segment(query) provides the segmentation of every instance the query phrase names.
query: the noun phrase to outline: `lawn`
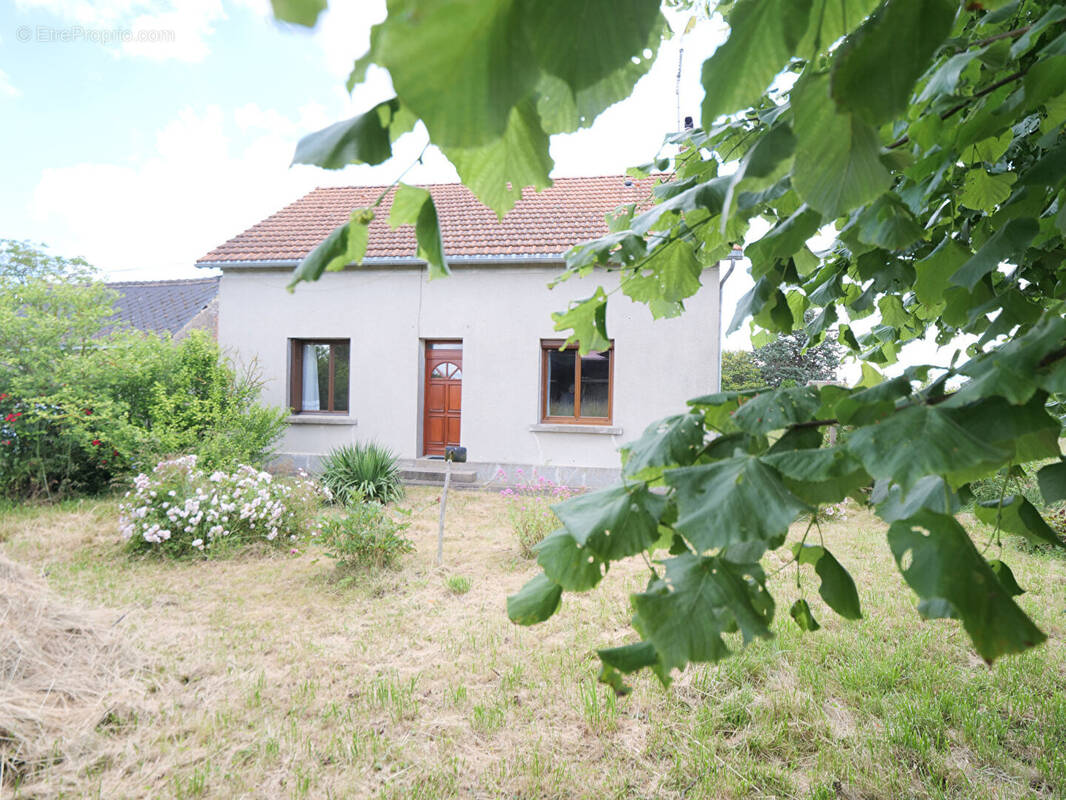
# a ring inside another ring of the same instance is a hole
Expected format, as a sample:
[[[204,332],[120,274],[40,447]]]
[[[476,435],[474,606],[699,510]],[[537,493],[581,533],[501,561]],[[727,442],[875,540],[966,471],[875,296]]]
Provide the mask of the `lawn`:
[[[33,569],[66,601],[104,609],[128,645],[136,688],[95,731],[83,732],[79,757],[47,767],[23,787],[26,797],[523,798],[1011,798],[1066,797],[1066,559],[1020,552],[1009,542],[1003,555],[1028,593],[1019,602],[1051,638],[1045,646],[988,667],[978,659],[955,621],[921,622],[888,553],[881,523],[852,505],[848,519],[825,527],[825,540],[858,582],[866,618],[854,624],[832,617],[817,596],[814,575],[804,575],[806,593],[824,629],[802,636],[786,613],[797,592],[793,566],[776,573],[771,582],[779,601],[774,640],[760,641],[720,665],[689,669],[666,691],[650,676],[637,676],[632,695],[617,699],[596,681],[595,647],[631,642],[626,595],[646,581],[643,566],[613,571],[595,593],[564,597],[563,609],[548,623],[525,630],[509,623],[504,600],[536,572],[536,565],[522,559],[506,522],[505,501],[494,493],[456,492],[450,498],[444,569],[435,568],[436,491],[416,488],[409,495],[417,550],[398,570],[340,580],[319,548],[207,562],[174,564],[127,558],[119,546],[113,500],[85,501],[49,508],[7,510],[0,519],[0,553]],[[771,554],[769,571],[785,563]]]

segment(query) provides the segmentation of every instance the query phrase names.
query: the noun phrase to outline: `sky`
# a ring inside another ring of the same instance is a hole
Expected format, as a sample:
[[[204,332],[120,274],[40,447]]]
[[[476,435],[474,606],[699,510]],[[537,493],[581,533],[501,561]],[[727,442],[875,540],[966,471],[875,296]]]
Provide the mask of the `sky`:
[[[351,97],[343,87],[354,60],[367,50],[370,27],[385,16],[385,0],[334,0],[314,31],[275,22],[267,0],[15,0],[0,5],[0,132],[0,152],[5,154],[0,202],[0,237],[41,243],[60,256],[83,256],[112,280],[150,280],[203,276],[193,263],[205,253],[319,185],[389,184],[414,162],[428,138],[421,125],[397,143],[393,160],[376,167],[352,166],[336,171],[288,164],[300,136],[362,112],[392,95],[387,71],[374,67]],[[588,130],[552,138],[553,176],[620,174],[631,166],[648,162],[660,149],[664,136],[678,129],[678,112],[698,118],[701,99],[700,66],[726,36],[720,20],[703,20],[689,33],[664,41],[657,62],[629,99],[606,110]],[[433,148],[404,178],[409,183],[457,181],[455,171]],[[727,323],[740,296],[752,286],[744,260],[723,291],[723,317]],[[725,340],[726,349],[749,348],[746,327]],[[669,19],[674,31],[683,31],[689,18],[675,15]]]

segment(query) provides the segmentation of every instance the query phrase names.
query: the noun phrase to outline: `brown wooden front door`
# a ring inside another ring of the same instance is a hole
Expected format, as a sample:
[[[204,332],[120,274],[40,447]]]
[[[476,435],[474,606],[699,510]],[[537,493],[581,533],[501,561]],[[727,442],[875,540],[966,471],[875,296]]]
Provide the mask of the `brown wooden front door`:
[[[426,342],[425,361],[424,417],[423,436],[425,455],[444,455],[446,445],[460,445],[462,369],[462,342]]]

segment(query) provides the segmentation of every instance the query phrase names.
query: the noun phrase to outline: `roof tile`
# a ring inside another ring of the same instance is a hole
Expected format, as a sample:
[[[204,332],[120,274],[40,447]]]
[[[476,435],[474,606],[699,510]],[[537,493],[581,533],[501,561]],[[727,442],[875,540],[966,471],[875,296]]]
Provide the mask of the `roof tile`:
[[[603,235],[607,230],[605,216],[619,206],[629,203],[647,204],[658,178],[628,179],[624,175],[580,178],[556,178],[553,186],[538,193],[527,187],[513,209],[501,220],[460,183],[426,185],[436,203],[446,256],[559,256],[578,242]],[[354,209],[371,207],[386,186],[324,187],[315,190],[206,254],[196,263],[298,261],[307,256],[332,230],[346,221]],[[415,256],[416,246],[413,225],[390,228],[387,220],[395,190],[389,189],[371,224],[367,258],[407,258]]]

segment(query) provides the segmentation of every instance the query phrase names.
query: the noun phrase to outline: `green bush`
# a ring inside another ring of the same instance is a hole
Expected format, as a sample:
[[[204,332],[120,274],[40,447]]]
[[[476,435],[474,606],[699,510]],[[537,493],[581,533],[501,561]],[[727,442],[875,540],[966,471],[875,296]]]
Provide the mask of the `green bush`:
[[[338,566],[345,569],[362,568],[381,568],[393,566],[401,556],[414,551],[414,545],[404,534],[411,524],[407,521],[397,521],[382,504],[373,500],[351,505],[343,516],[325,518],[320,525],[319,540],[326,550],[328,556],[337,560]],[[406,514],[411,513],[397,510],[393,513]]]
[[[515,482],[501,490],[500,494],[507,502],[508,519],[518,544],[521,556],[526,559],[536,558],[538,544],[561,525],[551,506],[577,494],[577,490],[551,481],[535,474],[527,479],[523,469],[517,469]],[[503,469],[497,472],[496,478],[508,479]]]
[[[1046,462],[1042,462],[1013,467],[1009,477],[1002,471],[994,475],[974,481],[969,485],[975,503],[996,502],[1003,496],[1022,495],[1040,510],[1046,504],[1039,490],[1036,474]]]
[[[457,595],[461,595],[466,593],[472,588],[472,582],[470,578],[462,575],[453,575],[447,577],[445,581],[446,586],[450,592]]]
[[[216,341],[200,331],[179,342],[138,331],[111,330],[115,293],[102,284],[94,270],[82,261],[58,258],[17,242],[0,242],[0,495],[57,497],[74,492],[100,492],[133,471],[146,471],[166,455],[197,453],[204,466],[231,469],[242,463],[261,465],[284,429],[287,410],[261,407],[257,402],[261,386],[254,369],[239,370],[222,358]]]
[[[151,473],[138,475],[120,507],[120,529],[129,551],[176,558],[227,554],[258,542],[280,545],[302,540],[312,532],[313,515],[325,499],[322,489],[313,481],[277,478],[246,464],[231,472],[216,470],[209,473],[200,467],[194,454],[158,463]]]
[[[367,500],[386,504],[402,498],[405,493],[400,480],[396,456],[389,450],[374,443],[361,443],[332,449],[324,460],[321,480],[340,503],[351,504]]]

